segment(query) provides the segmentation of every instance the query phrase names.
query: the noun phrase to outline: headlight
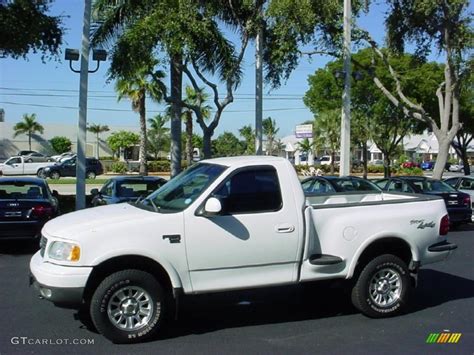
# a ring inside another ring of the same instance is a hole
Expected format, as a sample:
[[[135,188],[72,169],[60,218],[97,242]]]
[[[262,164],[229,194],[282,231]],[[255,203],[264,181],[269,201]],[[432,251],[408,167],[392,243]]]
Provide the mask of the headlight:
[[[48,167],[47,167],[43,170],[48,171],[52,170]]]
[[[70,261],[77,262],[80,258],[80,247],[76,244],[65,242],[61,242],[57,241],[53,242],[49,248],[48,256],[52,259],[66,261]]]

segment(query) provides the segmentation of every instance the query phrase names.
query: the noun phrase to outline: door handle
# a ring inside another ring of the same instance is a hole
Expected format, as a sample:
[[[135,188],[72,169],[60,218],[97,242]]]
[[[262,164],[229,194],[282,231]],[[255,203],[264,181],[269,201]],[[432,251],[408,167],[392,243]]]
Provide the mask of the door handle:
[[[280,224],[275,227],[276,232],[281,233],[290,233],[294,231],[296,227],[290,224]]]

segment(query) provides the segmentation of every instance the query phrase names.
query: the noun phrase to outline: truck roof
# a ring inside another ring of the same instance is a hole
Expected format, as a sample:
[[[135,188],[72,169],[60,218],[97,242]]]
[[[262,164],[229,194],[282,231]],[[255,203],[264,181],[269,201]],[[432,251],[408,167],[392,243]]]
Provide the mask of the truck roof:
[[[267,163],[286,161],[286,159],[281,157],[267,156],[236,156],[234,157],[227,157],[217,158],[202,160],[202,162],[207,163],[217,164],[227,166],[240,166],[259,165]]]

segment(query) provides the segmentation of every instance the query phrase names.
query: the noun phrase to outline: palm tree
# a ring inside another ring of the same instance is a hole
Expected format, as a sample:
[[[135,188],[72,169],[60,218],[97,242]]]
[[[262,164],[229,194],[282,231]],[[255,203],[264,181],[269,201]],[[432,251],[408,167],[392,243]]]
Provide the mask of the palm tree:
[[[308,138],[304,138],[302,141],[297,143],[299,150],[307,155],[310,153],[315,145],[315,142],[311,142]]]
[[[331,174],[333,174],[335,169],[335,155],[340,146],[340,110],[336,109],[322,112],[319,116],[315,118],[314,128],[315,138],[315,144],[321,148],[329,149],[331,157]]]
[[[158,114],[153,117],[148,119],[150,127],[148,138],[149,137],[148,141],[152,148],[156,160],[160,151],[163,150],[164,141],[169,137],[169,133],[170,129],[163,126],[169,121],[170,117],[169,115],[164,115]]]
[[[186,86],[185,90],[186,94],[186,98],[184,100],[187,104],[197,106],[200,110],[202,114],[203,118],[209,118],[211,110],[211,106],[203,104],[209,99],[209,95],[201,87],[199,90],[195,90],[190,86]],[[184,119],[185,123],[186,139],[186,159],[188,164],[187,167],[191,165],[193,157],[193,149],[194,151],[193,142],[193,110],[189,108],[183,107],[182,115]]]
[[[239,131],[240,135],[244,138],[246,145],[245,154],[248,155],[254,155],[255,153],[255,133],[251,125],[246,125],[239,129]]]
[[[274,146],[273,147],[277,132],[278,133],[279,130],[280,129],[276,127],[276,122],[270,117],[268,117],[262,121],[262,126],[264,135],[266,136],[267,144],[267,151],[268,155],[272,155]]]
[[[278,153],[279,157],[281,153],[286,147],[286,144],[284,143],[279,139],[275,141],[275,143],[274,147]]]
[[[96,136],[96,158],[99,159],[99,152],[100,138],[100,134],[111,130],[110,129],[107,125],[93,124],[92,124],[86,129],[90,132],[95,134]]]
[[[160,102],[162,98],[161,86],[157,84],[157,81],[161,81],[164,77],[164,73],[160,71],[152,72],[147,68],[141,68],[131,75],[126,77],[119,77],[116,83],[116,89],[118,96],[118,101],[125,97],[129,98],[132,102],[132,110],[139,113],[140,129],[139,159],[140,163],[140,167],[139,171],[140,175],[147,175],[147,158],[146,145],[147,141],[146,130],[146,97],[147,95],[155,101]]]
[[[38,132],[42,135],[44,131],[44,127],[36,121],[36,114],[27,115],[29,114],[24,114],[22,118],[23,118],[23,122],[18,122],[13,128],[15,132],[13,137],[16,137],[21,134],[28,134],[29,149],[31,152],[31,141],[32,135]]]

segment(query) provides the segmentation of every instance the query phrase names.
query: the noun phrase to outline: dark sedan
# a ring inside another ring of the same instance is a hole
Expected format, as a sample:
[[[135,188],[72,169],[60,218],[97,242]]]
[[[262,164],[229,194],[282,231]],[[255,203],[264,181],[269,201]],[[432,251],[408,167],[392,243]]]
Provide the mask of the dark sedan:
[[[367,180],[362,178],[350,176],[346,177],[324,176],[314,176],[306,179],[302,181],[302,187],[305,193],[310,194],[338,193],[357,192],[380,192],[381,190],[378,186]]]
[[[159,177],[143,177],[115,177],[107,181],[100,190],[96,189],[91,189],[91,194],[93,195],[92,204],[94,206],[136,201],[139,197],[145,197],[165,184],[168,181]]]
[[[37,176],[44,178],[58,179],[61,177],[76,177],[76,158],[71,158],[60,163],[56,164],[46,167],[39,172]],[[103,169],[102,165],[98,159],[92,158],[86,158],[86,179],[95,179],[97,175],[103,174]]]
[[[413,176],[405,176],[403,177],[395,177],[387,179],[382,179],[376,182],[377,185],[385,191],[393,192],[416,193],[441,196],[444,199],[451,223],[458,224],[471,222],[471,217],[472,213],[471,206],[471,200],[468,194],[458,191],[443,181],[423,177]]]
[[[42,228],[45,223],[52,218],[58,215],[58,201],[56,197],[57,193],[56,190],[52,193],[44,180],[38,178],[12,177],[4,177],[0,179],[0,240],[9,239],[34,238],[39,237]]]

